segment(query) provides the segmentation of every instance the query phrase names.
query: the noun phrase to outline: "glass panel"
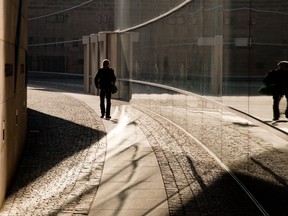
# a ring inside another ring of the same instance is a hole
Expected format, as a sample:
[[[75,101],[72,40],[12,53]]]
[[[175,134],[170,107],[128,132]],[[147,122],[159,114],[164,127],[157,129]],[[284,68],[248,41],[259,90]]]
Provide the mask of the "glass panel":
[[[250,180],[258,177],[261,182],[280,186],[281,182],[287,184],[287,172],[278,164],[286,164],[284,147],[287,143],[287,137],[283,139],[275,135],[254,118],[250,118],[249,114],[266,121],[272,118],[272,98],[267,96],[259,96],[258,91],[264,76],[269,70],[275,67],[278,60],[283,60],[287,55],[287,34],[288,4],[285,0],[275,1],[257,1],[243,0],[235,1],[212,0],[206,1],[197,0],[181,5],[184,1],[154,1],[134,1],[130,4],[124,4],[125,1],[120,1],[121,7],[125,6],[124,10],[116,6],[118,16],[117,27],[120,31],[136,25],[143,24],[129,31],[137,32],[139,40],[133,44],[133,58],[135,59],[132,73],[133,79],[148,82],[141,87],[150,96],[145,96],[145,104],[141,104],[162,115],[179,125],[204,144],[211,150],[253,191],[253,187],[250,187]],[[132,92],[132,103],[143,103],[144,100],[135,100],[139,95]],[[280,104],[281,113],[285,112],[285,101]],[[176,10],[170,11],[174,6],[179,6]],[[147,10],[147,4],[153,10]],[[162,84],[156,89],[155,84]],[[170,92],[172,86],[175,92]],[[163,13],[170,12],[161,17]],[[278,181],[274,178],[276,173]]]

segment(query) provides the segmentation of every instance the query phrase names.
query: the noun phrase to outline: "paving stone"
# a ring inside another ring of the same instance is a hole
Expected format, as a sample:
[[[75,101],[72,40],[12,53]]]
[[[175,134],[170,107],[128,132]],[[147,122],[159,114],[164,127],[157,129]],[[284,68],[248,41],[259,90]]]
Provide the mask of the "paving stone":
[[[28,141],[20,167],[3,208],[0,212],[0,216],[33,215],[61,215],[65,216],[78,215],[88,215],[89,209],[99,186],[106,153],[106,139],[102,139],[106,134],[102,121],[96,113],[88,106],[74,98],[58,92],[37,90],[29,87],[28,96],[28,115],[29,119],[28,126]],[[114,100],[112,110],[116,107],[126,112],[135,124],[142,130],[152,147],[158,161],[166,191],[169,208],[171,216],[181,215],[212,215],[216,216],[231,215],[259,215],[258,210],[251,206],[251,202],[237,187],[232,179],[228,177],[219,164],[193,139],[177,127],[164,119],[140,106],[136,106]],[[195,113],[191,116],[186,115],[186,118],[195,119],[191,128],[195,133],[200,134],[208,140],[217,140],[218,130],[219,121],[211,116],[211,125],[205,124],[199,120],[203,114]],[[234,152],[235,139],[242,139],[232,134],[235,129],[231,123],[226,130],[228,135],[225,139],[231,140],[231,146],[224,146],[222,151]],[[254,147],[249,147],[251,151],[260,152],[264,150],[258,146],[263,145],[271,151],[271,144],[253,136],[253,142],[258,144]],[[243,140],[247,135],[247,129],[239,128],[240,134],[243,133]],[[238,210],[233,209],[232,204],[237,204],[241,202]],[[236,151],[235,157],[247,157],[241,154]],[[230,194],[226,192],[231,190],[236,194]],[[279,165],[279,169],[286,167]],[[268,157],[263,160],[268,162]],[[232,199],[235,202],[229,203]],[[283,158],[287,155],[283,153]],[[161,111],[165,114],[165,110]]]
[[[104,156],[96,158],[95,152],[100,148],[105,148],[105,143],[98,144],[99,136],[105,129],[98,115],[89,108],[73,98],[57,92],[29,89],[28,94],[28,131],[30,131],[27,148],[24,153],[24,158],[21,163],[20,169],[15,178],[15,182],[8,196],[0,215],[53,215],[62,211],[63,214],[70,215],[77,210],[79,214],[87,214],[97,189],[94,185],[98,185],[100,180],[100,174],[94,175],[94,179],[90,188],[85,185],[95,170],[100,173],[103,167]],[[79,205],[78,202],[81,196],[85,202]],[[83,193],[88,193],[87,198],[83,198]],[[69,212],[63,212],[61,209],[67,210],[67,207]],[[106,153],[102,150],[101,154]],[[37,133],[37,137],[33,137]]]

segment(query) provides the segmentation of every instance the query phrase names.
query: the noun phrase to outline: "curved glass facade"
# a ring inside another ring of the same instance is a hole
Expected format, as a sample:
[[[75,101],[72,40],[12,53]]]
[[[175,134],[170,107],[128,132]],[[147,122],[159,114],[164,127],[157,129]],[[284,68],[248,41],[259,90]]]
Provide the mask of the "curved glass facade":
[[[116,8],[115,28],[122,32],[131,31],[138,34],[138,41],[133,44],[133,59],[132,78],[160,83],[167,84],[204,95],[214,95],[218,96],[231,95],[256,95],[259,83],[267,71],[276,66],[277,61],[285,59],[287,55],[287,31],[285,27],[288,19],[288,5],[285,0],[275,1],[226,1],[220,0],[206,1],[196,0],[190,1],[152,1],[140,3],[144,1],[133,1],[133,3],[125,3],[128,1],[117,1]]]
[[[115,2],[115,29],[123,35],[127,35],[128,31],[135,38],[128,52],[123,49],[122,58],[125,65],[129,65],[126,72],[121,71],[122,77],[162,84],[174,87],[201,95],[209,96],[218,101],[261,118],[266,116],[258,111],[257,91],[261,85],[264,75],[270,70],[276,67],[277,61],[287,59],[287,34],[286,25],[288,21],[288,4],[285,0],[273,1],[250,0],[236,1],[226,1],[220,0],[206,1],[196,0],[194,1],[151,1],[143,3],[143,1],[134,1],[129,3],[122,1]]]
[[[274,68],[279,60],[287,60],[287,47],[288,2],[283,0],[276,1],[250,0],[234,0],[228,1],[218,0],[204,1],[200,0],[186,1],[130,1],[122,0],[115,2],[115,28],[119,34],[120,48],[117,61],[117,77],[131,87],[129,100],[133,103],[158,113],[184,128],[191,135],[204,144],[242,180],[253,178],[281,189],[281,184],[288,181],[288,172],[280,168],[288,165],[287,156],[287,135],[279,137],[269,131],[269,126],[262,122],[272,120],[272,96],[260,96],[257,91],[261,85],[264,75],[270,70]],[[281,108],[283,114],[285,107],[284,103]],[[278,176],[278,180],[273,177],[274,173]],[[274,198],[280,200],[278,193]],[[127,44],[127,36],[131,39]],[[248,189],[254,191],[253,186]]]

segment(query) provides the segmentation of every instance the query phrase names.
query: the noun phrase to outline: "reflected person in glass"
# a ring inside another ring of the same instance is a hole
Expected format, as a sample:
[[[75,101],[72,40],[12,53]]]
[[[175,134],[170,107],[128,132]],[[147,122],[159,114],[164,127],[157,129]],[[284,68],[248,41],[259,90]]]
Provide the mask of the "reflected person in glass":
[[[111,94],[112,85],[114,85],[116,81],[116,77],[113,69],[109,67],[110,63],[109,59],[104,59],[102,63],[103,67],[99,69],[94,79],[94,82],[97,89],[100,89],[100,102],[101,118],[103,118],[106,114],[106,119],[110,119],[111,118],[110,114],[111,106],[111,98],[112,92]],[[106,99],[106,109],[105,106],[105,97]]]
[[[285,115],[287,119],[288,117],[288,61],[281,61],[277,63],[277,68],[268,72],[268,74],[264,77],[263,82],[265,85],[269,86],[273,86],[273,114],[273,119],[274,121],[279,120],[280,116],[279,104],[282,97],[285,95],[286,99],[286,106]]]

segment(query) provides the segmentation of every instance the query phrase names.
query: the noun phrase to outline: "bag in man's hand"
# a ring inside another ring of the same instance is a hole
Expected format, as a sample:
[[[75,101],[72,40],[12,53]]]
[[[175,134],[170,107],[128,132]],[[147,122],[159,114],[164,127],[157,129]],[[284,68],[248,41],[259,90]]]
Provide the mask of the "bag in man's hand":
[[[112,84],[111,89],[111,93],[113,94],[117,93],[118,89],[116,85],[114,84]]]
[[[275,86],[273,85],[264,85],[266,86],[261,86],[263,87],[259,88],[258,93],[262,95],[267,95],[272,96],[274,94],[275,90]]]

